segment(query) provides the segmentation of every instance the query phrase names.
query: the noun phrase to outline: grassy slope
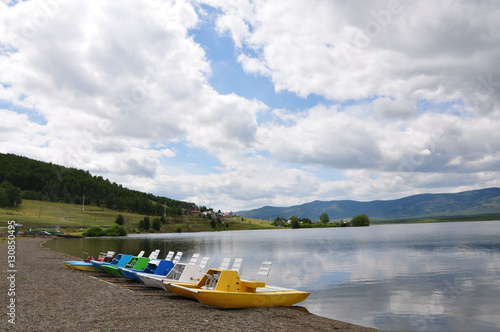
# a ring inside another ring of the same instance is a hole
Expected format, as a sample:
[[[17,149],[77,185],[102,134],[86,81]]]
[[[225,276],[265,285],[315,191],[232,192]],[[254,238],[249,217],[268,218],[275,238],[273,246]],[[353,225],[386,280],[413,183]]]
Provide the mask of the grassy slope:
[[[138,224],[140,220],[144,218],[144,215],[117,211],[95,206],[86,206],[84,212],[81,205],[48,202],[31,200],[23,200],[23,203],[17,208],[0,208],[0,227],[7,227],[7,221],[12,219],[25,226],[32,226],[32,228],[43,226],[59,226],[63,229],[67,226],[74,226],[113,225],[118,214],[122,214],[125,219],[125,226],[130,230],[134,228],[138,230]],[[169,217],[169,222],[162,225],[161,232],[176,232],[179,226],[183,232],[206,231],[211,231],[215,230],[210,226],[210,220],[187,215],[174,218]],[[240,217],[236,217],[223,219],[222,221],[229,224],[228,230],[275,228],[267,221],[258,220],[246,218],[242,222]],[[76,231],[68,228],[67,230]],[[153,217],[150,218],[152,223]]]

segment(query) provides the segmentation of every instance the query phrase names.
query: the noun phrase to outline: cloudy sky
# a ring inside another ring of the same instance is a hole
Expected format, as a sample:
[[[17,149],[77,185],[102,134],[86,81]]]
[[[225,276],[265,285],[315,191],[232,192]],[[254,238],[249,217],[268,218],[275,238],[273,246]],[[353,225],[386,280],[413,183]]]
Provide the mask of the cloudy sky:
[[[349,199],[358,200],[392,199],[420,193],[454,192],[500,185],[500,4],[496,1],[434,1],[238,0],[148,1],[42,0],[22,1],[0,0],[0,151],[86,170],[131,188],[233,212],[267,205],[286,206],[317,200]]]

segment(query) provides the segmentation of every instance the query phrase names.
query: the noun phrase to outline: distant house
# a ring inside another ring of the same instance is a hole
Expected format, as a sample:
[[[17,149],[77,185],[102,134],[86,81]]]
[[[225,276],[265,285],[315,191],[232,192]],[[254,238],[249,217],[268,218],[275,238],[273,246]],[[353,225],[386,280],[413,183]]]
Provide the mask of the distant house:
[[[198,206],[194,205],[192,206],[191,206],[190,210],[191,214],[196,215],[199,213],[200,213],[200,208]]]
[[[224,217],[232,217],[233,215],[232,216],[232,211],[227,211],[225,212],[224,213]]]

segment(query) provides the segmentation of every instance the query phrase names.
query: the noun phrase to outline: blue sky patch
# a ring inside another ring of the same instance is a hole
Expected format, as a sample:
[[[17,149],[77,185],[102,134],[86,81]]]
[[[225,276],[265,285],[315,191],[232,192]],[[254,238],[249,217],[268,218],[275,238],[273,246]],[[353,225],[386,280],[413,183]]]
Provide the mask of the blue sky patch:
[[[268,77],[263,77],[258,75],[246,73],[237,59],[238,55],[243,52],[252,56],[257,56],[254,50],[248,49],[237,50],[233,41],[230,36],[219,34],[215,29],[214,15],[210,15],[210,19],[202,21],[196,29],[190,30],[195,42],[201,45],[211,66],[212,74],[209,78],[210,85],[219,93],[224,95],[233,93],[237,95],[251,100],[254,99],[261,101],[271,108],[286,109],[292,111],[307,109],[312,107],[320,103],[327,105],[334,103],[319,95],[312,94],[305,98],[300,97],[294,93],[284,90],[279,92],[275,92],[274,85]],[[203,8],[209,12],[217,12],[211,8]]]
[[[26,114],[31,122],[33,122],[41,125],[45,125],[47,124],[47,120],[35,110],[15,105],[11,102],[4,100],[0,100],[0,109],[6,109],[21,114]]]
[[[218,173],[216,167],[223,166],[218,159],[207,151],[203,149],[191,146],[185,142],[181,141],[176,143],[169,143],[167,147],[175,152],[175,157],[171,158],[165,157],[163,159],[163,163],[171,167],[177,167],[185,169],[191,174],[197,174]]]

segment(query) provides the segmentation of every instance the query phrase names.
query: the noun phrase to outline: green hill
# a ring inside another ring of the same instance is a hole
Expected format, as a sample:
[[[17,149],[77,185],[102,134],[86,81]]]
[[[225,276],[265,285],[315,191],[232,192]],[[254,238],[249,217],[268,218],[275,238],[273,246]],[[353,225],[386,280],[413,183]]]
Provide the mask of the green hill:
[[[324,201],[317,201],[289,207],[275,207],[267,206],[254,210],[237,212],[240,216],[269,220],[274,220],[277,216],[284,217],[296,216],[300,218],[309,218],[317,221],[321,213],[326,212],[331,219],[351,218],[358,214],[366,214],[373,220],[407,219],[412,218],[464,216],[473,216],[493,214],[500,214],[500,188],[490,188],[451,194],[426,194],[416,195],[394,200],[381,200],[366,202],[361,202],[350,200]]]
[[[77,204],[94,205],[100,207],[104,207],[115,210],[154,216],[160,216],[164,214],[166,205],[167,215],[174,216],[182,215],[183,211],[191,208],[193,203],[180,201],[168,198],[145,193],[125,188],[100,176],[93,176],[87,171],[65,167],[45,162],[38,161],[17,155],[0,153],[0,183],[6,180],[22,190],[22,199],[26,199]]]

